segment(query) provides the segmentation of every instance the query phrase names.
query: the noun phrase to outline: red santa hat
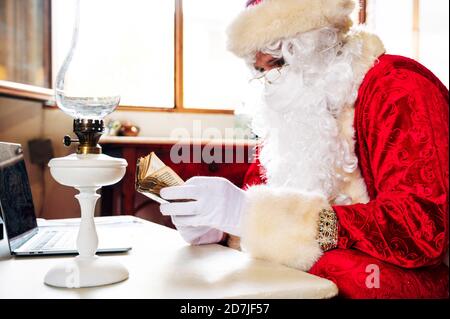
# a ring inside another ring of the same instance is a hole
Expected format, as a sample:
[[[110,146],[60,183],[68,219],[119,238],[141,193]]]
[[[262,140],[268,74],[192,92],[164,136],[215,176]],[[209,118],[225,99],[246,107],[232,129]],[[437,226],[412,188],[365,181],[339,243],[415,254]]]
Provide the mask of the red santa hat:
[[[350,16],[355,7],[354,0],[247,0],[247,7],[234,21],[230,26],[228,30],[228,49],[240,57],[245,57],[263,49],[276,41],[315,29],[326,27],[334,27],[340,29],[344,33],[348,31],[352,25],[352,21]]]

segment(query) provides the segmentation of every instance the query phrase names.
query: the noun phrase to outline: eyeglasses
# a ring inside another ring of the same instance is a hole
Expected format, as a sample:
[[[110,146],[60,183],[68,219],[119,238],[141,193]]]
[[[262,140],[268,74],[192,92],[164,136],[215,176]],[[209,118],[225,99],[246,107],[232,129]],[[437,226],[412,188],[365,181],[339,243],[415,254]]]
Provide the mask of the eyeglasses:
[[[263,72],[262,74],[255,77],[249,81],[251,83],[255,81],[259,81],[262,85],[266,83],[271,85],[272,84],[279,80],[282,74],[282,69],[290,65],[286,64],[283,64],[285,65],[275,68],[274,68],[268,71]]]

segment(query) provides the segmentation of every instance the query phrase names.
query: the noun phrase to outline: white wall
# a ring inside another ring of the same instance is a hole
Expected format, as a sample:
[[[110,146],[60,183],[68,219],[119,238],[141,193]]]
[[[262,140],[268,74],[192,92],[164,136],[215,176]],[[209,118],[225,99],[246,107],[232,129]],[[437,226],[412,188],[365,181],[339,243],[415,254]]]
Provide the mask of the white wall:
[[[235,119],[234,115],[206,114],[167,113],[151,112],[115,112],[106,118],[106,120],[118,120],[122,122],[128,120],[141,128],[140,136],[151,137],[170,137],[174,130],[175,129],[184,128],[191,136],[196,132],[196,126],[200,126],[203,132],[213,128],[218,130],[224,135],[227,128],[233,128]]]

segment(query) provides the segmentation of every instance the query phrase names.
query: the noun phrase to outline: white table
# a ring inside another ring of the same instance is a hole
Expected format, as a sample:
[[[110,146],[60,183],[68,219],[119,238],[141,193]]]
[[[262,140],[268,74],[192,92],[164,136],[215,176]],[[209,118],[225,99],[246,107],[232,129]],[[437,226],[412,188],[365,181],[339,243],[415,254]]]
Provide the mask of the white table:
[[[338,289],[331,281],[279,265],[251,258],[246,254],[218,245],[194,247],[187,245],[175,230],[133,217],[108,217],[117,218],[124,223],[116,227],[118,236],[125,236],[131,240],[134,249],[127,253],[108,255],[101,258],[118,260],[128,268],[130,275],[128,280],[113,285],[93,288],[71,289],[54,288],[43,284],[43,278],[52,265],[74,257],[10,257],[6,239],[0,242],[0,298],[137,298],[160,299],[251,298],[330,298],[337,295]],[[96,220],[101,222],[106,219]]]

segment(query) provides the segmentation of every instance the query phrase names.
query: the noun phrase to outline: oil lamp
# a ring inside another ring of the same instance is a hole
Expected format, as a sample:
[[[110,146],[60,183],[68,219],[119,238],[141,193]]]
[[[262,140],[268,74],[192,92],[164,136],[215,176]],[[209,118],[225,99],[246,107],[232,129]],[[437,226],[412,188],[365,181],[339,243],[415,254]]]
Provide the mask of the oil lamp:
[[[98,247],[98,238],[94,218],[95,205],[100,196],[97,192],[101,187],[114,184],[121,180],[125,173],[127,162],[123,159],[110,157],[102,153],[101,148],[98,142],[104,130],[103,118],[114,110],[120,102],[117,83],[113,74],[115,66],[110,56],[112,51],[108,37],[101,28],[107,24],[99,20],[100,14],[96,11],[105,7],[94,8],[99,1],[76,0],[76,14],[71,47],[57,75],[55,89],[56,100],[59,108],[74,119],[73,130],[77,138],[64,137],[64,144],[79,143],[76,153],[65,157],[52,159],[49,163],[51,175],[60,184],[76,188],[80,193],[76,195],[81,209],[81,220],[77,240],[77,248],[79,255],[68,262],[56,265],[48,271],[44,279],[45,283],[52,286],[72,288],[106,285],[127,279],[129,274],[126,268],[111,257],[99,257],[95,254]]]

